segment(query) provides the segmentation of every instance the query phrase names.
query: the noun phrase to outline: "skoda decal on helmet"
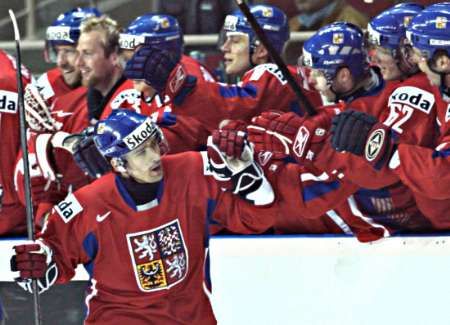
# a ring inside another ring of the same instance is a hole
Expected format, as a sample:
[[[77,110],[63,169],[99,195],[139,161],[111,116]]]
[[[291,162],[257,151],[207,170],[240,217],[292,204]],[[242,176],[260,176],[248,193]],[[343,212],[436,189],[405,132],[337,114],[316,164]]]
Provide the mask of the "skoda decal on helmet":
[[[102,15],[98,9],[89,7],[85,8],[78,7],[60,15],[46,30],[46,41],[45,56],[47,62],[56,62],[56,57],[54,47],[57,45],[76,45],[77,42],[80,35],[80,28],[81,22],[87,18],[94,16],[99,17]]]

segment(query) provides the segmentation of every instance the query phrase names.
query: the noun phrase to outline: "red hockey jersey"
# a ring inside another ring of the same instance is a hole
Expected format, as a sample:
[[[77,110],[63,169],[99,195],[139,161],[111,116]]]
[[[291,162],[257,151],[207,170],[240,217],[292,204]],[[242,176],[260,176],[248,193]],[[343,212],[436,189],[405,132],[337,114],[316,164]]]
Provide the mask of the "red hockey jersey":
[[[401,183],[397,175],[386,166],[379,172],[372,168],[363,158],[347,153],[336,152],[327,142],[314,161],[316,167],[330,175],[340,175],[344,179],[361,187],[345,200],[342,206],[338,206],[332,213],[337,215],[340,220],[344,220],[360,240],[366,241],[384,237],[396,232],[413,232],[429,231],[432,227],[432,215],[423,216],[425,212],[418,209],[414,193]],[[358,93],[347,99],[347,108],[363,111],[376,117],[392,128],[398,142],[412,143],[416,142],[429,143],[433,141],[433,135],[425,134],[428,128],[433,126],[436,113],[432,94],[427,90],[420,87],[426,80],[424,75],[418,75],[408,81],[390,83],[385,88],[382,81],[376,82],[376,75],[372,72],[373,81],[371,87]],[[419,126],[415,127],[416,122]]]
[[[220,219],[225,220],[231,215],[253,225],[261,222],[261,228],[268,227],[264,224],[272,221],[268,218],[263,218],[265,208],[257,208],[219,189],[217,184],[204,167],[206,157],[200,153],[190,152],[162,157],[164,177],[160,183],[157,198],[142,206],[135,206],[121,181],[112,174],[106,175],[69,196],[55,207],[40,237],[53,249],[55,260],[59,269],[58,282],[67,282],[72,278],[77,264],[83,263],[90,274],[92,285],[87,296],[88,313],[85,324],[131,324],[135,325],[154,324],[216,324],[209,300],[205,292],[204,283],[207,279],[208,220],[214,220],[216,213],[220,214]],[[220,197],[229,197],[223,203]]]
[[[0,65],[2,68],[0,74],[0,136],[2,140],[2,144],[0,148],[0,235],[23,234],[26,229],[25,210],[19,201],[15,191],[13,178],[14,174],[14,164],[17,155],[20,149],[20,138],[18,101],[18,97],[16,85],[16,66],[15,59],[4,52],[0,50]],[[22,68],[24,86],[31,81],[31,74],[26,68]]]
[[[49,70],[40,76],[37,81],[36,85],[39,91],[49,106],[53,103],[55,99],[73,90],[70,86],[66,84],[59,68],[56,67]]]

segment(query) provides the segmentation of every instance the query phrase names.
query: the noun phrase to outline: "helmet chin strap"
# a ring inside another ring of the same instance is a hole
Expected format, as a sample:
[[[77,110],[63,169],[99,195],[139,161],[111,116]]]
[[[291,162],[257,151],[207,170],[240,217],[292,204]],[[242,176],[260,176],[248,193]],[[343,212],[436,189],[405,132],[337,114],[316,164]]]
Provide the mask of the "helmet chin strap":
[[[254,44],[249,44],[249,57],[250,67],[253,68],[257,65],[253,60],[252,58],[256,48],[259,44],[257,44],[257,40],[256,40],[252,43]]]
[[[450,79],[449,81],[449,85],[447,85],[447,76],[450,76],[450,73],[446,72],[437,71],[430,62],[432,60],[428,60],[427,64],[428,64],[429,69],[434,73],[438,75],[439,75],[441,83],[441,89],[449,89],[450,87]]]
[[[402,73],[402,79],[406,79],[416,74],[420,71],[418,65],[410,62],[408,60],[401,52],[401,50],[396,50],[395,53],[394,58],[399,69]]]

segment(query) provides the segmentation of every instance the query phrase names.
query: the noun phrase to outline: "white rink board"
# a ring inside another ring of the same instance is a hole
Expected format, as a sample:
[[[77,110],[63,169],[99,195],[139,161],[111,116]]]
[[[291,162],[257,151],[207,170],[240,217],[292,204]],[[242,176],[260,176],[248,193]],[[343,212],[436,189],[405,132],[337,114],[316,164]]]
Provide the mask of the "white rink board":
[[[393,325],[431,325],[450,324],[450,237],[395,237],[369,244],[363,244],[351,237],[244,236],[240,237],[215,237],[210,240],[211,274],[213,288],[212,303],[219,325]],[[13,275],[9,268],[9,261],[13,247],[24,240],[0,240],[0,281],[13,281]],[[75,280],[87,280],[87,273],[79,266]]]
[[[211,273],[213,289],[213,306],[220,325],[345,325],[427,325],[450,324],[450,237],[394,237],[370,244],[359,243],[356,239],[347,237],[252,237],[244,239],[222,237],[211,241]]]

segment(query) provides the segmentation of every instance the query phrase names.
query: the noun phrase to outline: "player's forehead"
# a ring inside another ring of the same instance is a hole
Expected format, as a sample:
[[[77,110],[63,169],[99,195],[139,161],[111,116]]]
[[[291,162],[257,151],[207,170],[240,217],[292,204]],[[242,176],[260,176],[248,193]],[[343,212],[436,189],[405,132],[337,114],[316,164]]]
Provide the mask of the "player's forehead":
[[[76,45],[60,44],[58,44],[53,47],[58,51],[72,51],[76,49]]]
[[[85,32],[80,35],[78,42],[77,48],[79,49],[92,48],[90,49],[99,48],[103,48],[104,40],[104,36],[102,32],[100,31],[88,31],[90,32]]]
[[[249,37],[248,34],[241,32],[232,31],[228,31],[227,30],[226,35],[227,40],[230,40],[236,42],[240,42],[238,41],[244,42],[248,41]]]
[[[377,45],[373,45],[372,49],[378,54],[381,55],[387,55],[392,56],[392,53],[390,49]]]
[[[310,68],[310,76],[314,78],[318,78],[322,77],[325,78],[325,72],[320,69]]]

